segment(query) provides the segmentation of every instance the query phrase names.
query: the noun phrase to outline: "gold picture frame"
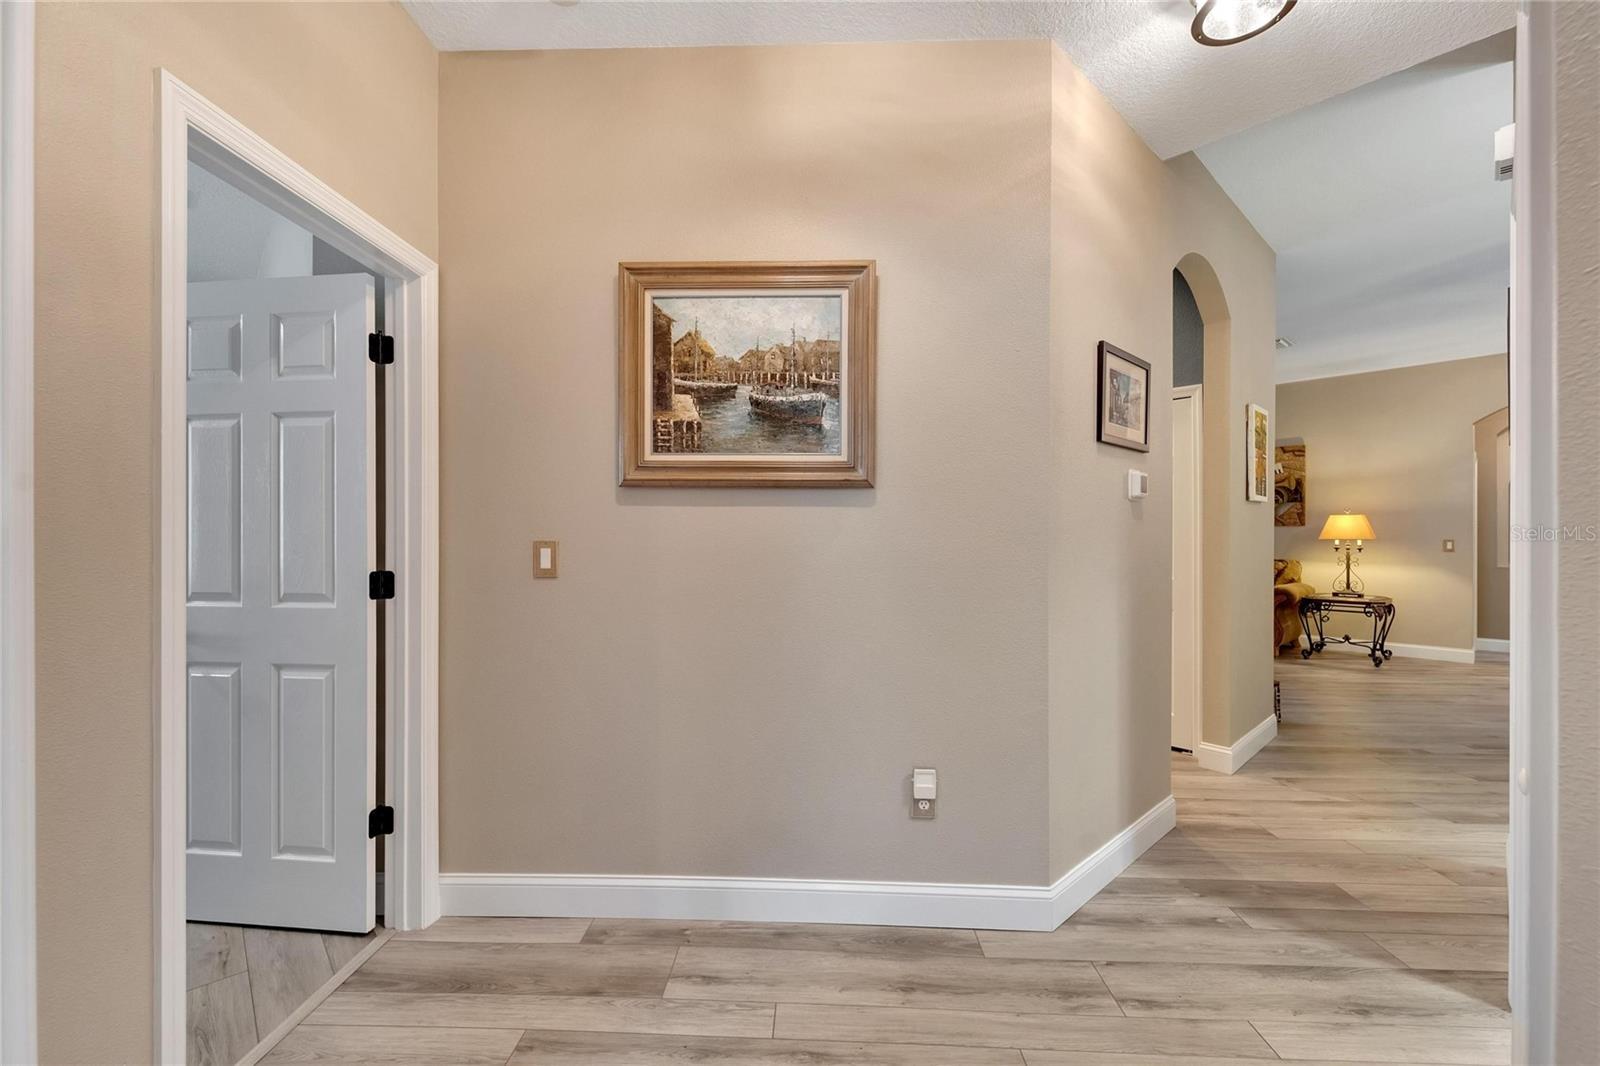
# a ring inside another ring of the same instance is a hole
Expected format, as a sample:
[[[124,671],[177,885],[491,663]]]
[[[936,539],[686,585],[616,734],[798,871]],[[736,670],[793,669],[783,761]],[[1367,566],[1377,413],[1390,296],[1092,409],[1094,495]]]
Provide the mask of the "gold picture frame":
[[[619,467],[622,486],[872,487],[875,437],[876,276],[874,260],[812,262],[626,262],[619,264]]]

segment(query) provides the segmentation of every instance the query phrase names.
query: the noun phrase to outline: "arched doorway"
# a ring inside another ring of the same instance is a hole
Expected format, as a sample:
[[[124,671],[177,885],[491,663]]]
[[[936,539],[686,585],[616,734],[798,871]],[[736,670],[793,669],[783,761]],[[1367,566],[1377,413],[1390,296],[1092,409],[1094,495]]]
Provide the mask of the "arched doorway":
[[[1228,404],[1231,325],[1227,302],[1214,267],[1201,255],[1190,252],[1177,263],[1173,273],[1174,392],[1173,397],[1173,547],[1173,747],[1195,753],[1204,767],[1230,743],[1228,708],[1231,585],[1226,551],[1206,552],[1207,543],[1224,549],[1228,542]]]

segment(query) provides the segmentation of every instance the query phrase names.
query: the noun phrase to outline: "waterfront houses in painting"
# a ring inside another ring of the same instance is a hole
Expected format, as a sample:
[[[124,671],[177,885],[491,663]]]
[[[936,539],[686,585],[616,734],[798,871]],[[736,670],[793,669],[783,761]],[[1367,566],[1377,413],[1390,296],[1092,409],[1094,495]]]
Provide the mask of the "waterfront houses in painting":
[[[842,435],[841,383],[846,379],[840,295],[715,295],[651,296],[651,452],[656,455],[691,453],[729,456],[840,455]]]

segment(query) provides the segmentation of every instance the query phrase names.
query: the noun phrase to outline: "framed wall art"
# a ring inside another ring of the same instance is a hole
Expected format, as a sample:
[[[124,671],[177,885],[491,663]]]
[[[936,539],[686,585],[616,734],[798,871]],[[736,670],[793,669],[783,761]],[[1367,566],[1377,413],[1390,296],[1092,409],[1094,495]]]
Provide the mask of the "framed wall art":
[[[1248,404],[1246,437],[1247,451],[1247,500],[1253,502],[1265,502],[1272,499],[1274,490],[1272,467],[1273,454],[1268,411],[1264,407],[1254,404]]]
[[[1306,444],[1302,438],[1277,440],[1274,473],[1275,526],[1304,526],[1306,522],[1306,483],[1307,479]]]
[[[1098,345],[1097,441],[1144,452],[1149,452],[1150,364],[1102,340]]]
[[[627,486],[871,487],[874,461],[876,299],[874,261],[858,261],[625,263],[619,265],[619,428],[620,484]]]

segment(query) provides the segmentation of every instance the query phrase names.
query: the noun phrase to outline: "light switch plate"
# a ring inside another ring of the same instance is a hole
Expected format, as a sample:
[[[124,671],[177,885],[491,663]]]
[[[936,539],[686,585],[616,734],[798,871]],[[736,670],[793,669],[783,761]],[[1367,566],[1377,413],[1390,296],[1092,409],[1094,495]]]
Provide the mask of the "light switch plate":
[[[1454,553],[1456,550],[1456,544],[1455,539],[1447,538],[1442,540],[1442,550],[1446,553]]]
[[[533,562],[533,577],[538,578],[556,578],[558,574],[558,542],[553,540],[535,540],[533,544],[532,558]]]

